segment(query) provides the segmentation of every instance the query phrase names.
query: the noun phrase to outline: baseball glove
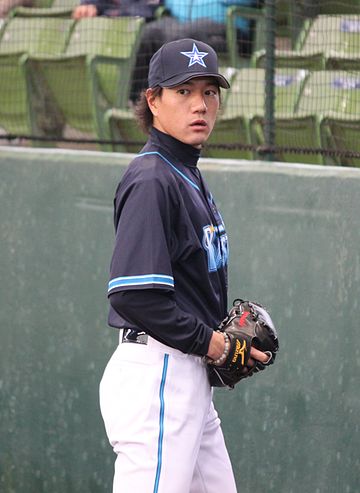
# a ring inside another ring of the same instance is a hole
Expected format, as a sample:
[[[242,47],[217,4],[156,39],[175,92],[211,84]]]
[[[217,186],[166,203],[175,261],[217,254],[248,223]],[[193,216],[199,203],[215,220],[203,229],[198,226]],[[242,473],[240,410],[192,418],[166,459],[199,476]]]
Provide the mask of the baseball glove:
[[[226,343],[227,355],[216,361],[207,359],[207,367],[210,385],[216,387],[226,387],[233,388],[236,383],[264,369],[274,362],[279,346],[277,332],[269,314],[260,304],[253,302],[236,299],[233,303],[233,308],[229,311],[228,315],[219,325],[218,330],[224,333]],[[249,364],[251,346],[267,354],[269,358],[264,364],[256,360],[254,365]]]

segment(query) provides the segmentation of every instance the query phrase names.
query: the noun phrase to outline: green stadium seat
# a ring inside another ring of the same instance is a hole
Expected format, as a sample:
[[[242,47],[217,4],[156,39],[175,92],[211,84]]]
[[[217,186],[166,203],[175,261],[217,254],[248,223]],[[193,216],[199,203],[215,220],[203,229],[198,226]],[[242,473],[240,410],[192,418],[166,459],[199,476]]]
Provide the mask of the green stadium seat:
[[[299,111],[306,111],[311,108],[320,115],[320,123],[322,147],[342,151],[355,151],[359,149],[357,132],[359,129],[358,123],[360,112],[360,72],[349,72],[344,71],[327,71],[323,73],[312,74],[304,91],[301,99],[299,103]],[[344,165],[359,165],[359,160],[355,158],[345,158],[339,155],[335,155],[325,159],[329,164]]]
[[[336,43],[331,43],[332,48],[327,55],[326,60],[326,68],[332,70],[360,70],[360,15],[352,15],[350,16],[343,16],[339,18],[336,27]]]
[[[334,46],[338,46],[340,42],[340,37],[337,32],[340,28],[339,27],[341,16],[323,16],[319,15],[313,19],[306,18],[301,31],[292,50],[275,50],[275,62],[277,67],[291,67],[304,68],[310,70],[320,70],[325,69],[326,65],[327,51],[334,49]],[[256,67],[264,67],[266,54],[265,50],[260,50],[253,55],[252,65]]]
[[[320,0],[316,2],[312,0],[290,0],[290,5],[288,9],[288,22],[290,35],[292,42],[292,46],[294,50],[297,45],[307,23],[319,15],[343,15],[360,14],[360,0]]]
[[[310,29],[304,44],[305,49],[310,49],[310,45],[315,44],[320,47],[323,52],[330,54],[334,52],[349,56],[360,56],[360,15],[337,15],[335,16],[320,16],[315,20]]]
[[[349,73],[345,71],[318,71],[310,74],[300,98],[297,108],[297,113],[308,113],[321,115],[325,115],[332,111],[344,115],[360,115],[360,73]]]
[[[34,0],[33,3],[33,7],[36,8],[44,8],[51,7],[52,3],[53,5],[54,0]]]
[[[303,69],[311,71],[318,70],[322,70],[326,68],[326,58],[325,54],[321,52],[309,53],[304,53],[295,51],[277,50],[275,52],[275,64],[277,68],[294,68]],[[253,67],[260,68],[265,68],[266,58],[266,51],[263,49],[254,53],[251,64]]]
[[[360,142],[359,138],[360,132],[360,117],[355,115],[346,115],[333,113],[324,117],[321,123],[321,130],[322,138],[326,147],[337,151],[350,151],[360,153]],[[337,156],[337,164],[345,166],[353,166],[360,167],[360,157],[346,156]]]
[[[33,18],[29,19],[19,18],[11,18],[5,25],[0,41],[0,55],[5,54],[25,52],[29,54],[48,55],[53,55],[61,53],[65,50],[74,21],[69,19],[53,19]]]
[[[289,23],[290,36],[292,43],[291,49],[275,49],[275,63],[277,67],[286,67],[301,68],[309,70],[320,70],[325,68],[325,57],[321,49],[315,48],[302,50],[304,42],[315,19],[308,17],[301,17],[301,27],[298,25],[294,26],[294,20],[298,18],[292,14],[296,10],[298,2],[292,1],[288,10],[289,16]],[[262,49],[255,51],[252,56],[251,67],[265,68],[266,51],[264,46]],[[311,8],[308,15],[311,15]]]
[[[320,10],[319,14],[349,14],[360,13],[360,0],[322,0],[319,4]]]
[[[74,21],[62,19],[30,19],[12,18],[6,24],[0,40],[0,127],[4,128],[7,133],[14,133],[39,136],[45,134],[52,135],[61,124],[61,117],[56,112],[50,100],[47,86],[38,74],[33,74],[30,78],[25,69],[26,60],[29,54],[54,54],[64,52]]]
[[[255,154],[253,150],[230,149],[232,144],[240,143],[244,145],[251,145],[250,122],[252,116],[259,112],[263,112],[264,102],[264,70],[260,69],[243,68],[235,71],[231,78],[231,88],[223,93],[225,97],[216,125],[208,141],[203,153],[204,157],[222,158],[220,157],[243,159],[255,159]],[[219,145],[229,145],[228,149],[213,147]]]
[[[250,59],[239,56],[236,35],[236,28],[235,24],[238,17],[250,20],[253,25],[252,27],[253,31],[252,52],[255,52],[263,48],[265,44],[265,23],[264,8],[255,8],[236,5],[231,5],[227,8],[226,23],[226,40],[227,52],[224,58],[224,54],[219,53],[220,63],[237,68],[242,68],[250,65]]]
[[[229,114],[225,113],[219,117],[215,127],[202,153],[203,157],[238,159],[245,159],[250,160],[256,157],[254,150],[250,148],[239,149],[233,147],[233,144],[238,143],[247,146],[251,146],[252,144],[250,130],[250,122],[248,118],[241,114]],[[222,147],[224,144],[228,146],[227,148]]]
[[[294,68],[277,68],[275,72],[274,85],[275,83],[275,113],[289,114],[293,114],[296,110],[299,99],[307,80],[309,76],[309,72],[307,70]]]
[[[115,141],[124,142],[121,144],[112,144],[112,150],[116,152],[127,152],[138,153],[145,143],[147,138],[145,134],[141,131],[136,122],[133,111],[128,109],[123,110],[116,108],[111,108],[104,114],[105,126],[107,134],[106,138]]]
[[[55,0],[33,0],[32,5],[32,7],[26,7],[29,8],[35,8],[33,9],[42,8],[47,8],[51,7],[51,6],[54,1]],[[13,14],[13,11],[19,7],[13,7],[11,11],[10,12],[10,16],[14,15]],[[57,0],[58,3],[61,3],[61,0]],[[20,5],[18,6],[22,8],[22,6]]]
[[[12,16],[31,17],[70,17],[74,8],[80,3],[79,0],[54,0],[49,2],[35,3],[34,7],[28,7],[20,6],[13,9],[11,13]]]
[[[360,15],[338,15],[328,16],[321,15],[312,21],[307,29],[301,44],[300,49],[302,53],[321,52],[325,54],[326,59],[333,56],[339,55],[347,57],[353,57],[360,56]]]
[[[0,39],[1,39],[3,32],[5,29],[6,25],[8,22],[8,18],[4,19],[5,18],[0,18]]]
[[[360,63],[360,15],[320,15],[314,19],[308,19],[304,24],[304,28],[299,36],[294,50],[276,50],[275,54],[276,60],[276,66],[281,67],[287,66],[292,67],[299,67],[311,70],[334,69],[355,70],[359,69]],[[265,62],[265,50],[260,50],[253,55],[252,65],[256,67],[263,67]]]
[[[340,149],[339,141],[347,144],[347,149],[351,150],[356,148],[355,136],[354,128],[360,111],[360,74],[353,74],[342,71],[318,71],[310,74],[306,80],[292,116],[276,115],[275,130],[275,143],[280,146],[325,149]],[[321,164],[342,164],[340,157],[327,155],[283,153],[276,156],[281,160]],[[265,142],[262,130],[264,123],[262,118],[254,118],[253,123],[253,133],[257,145],[261,145]],[[345,121],[350,121],[351,125],[345,125]],[[336,119],[330,117],[336,115]],[[335,134],[338,129],[339,135]],[[338,122],[336,126],[334,119]]]
[[[309,79],[311,75],[306,70],[284,69],[277,69],[275,79],[275,146],[294,148],[321,148],[320,130],[318,118],[315,114],[307,114],[295,115],[298,111],[298,106]],[[299,162],[317,164],[322,164],[323,160],[321,156],[316,154],[306,154],[298,152],[278,152],[275,157],[277,160],[289,162]],[[253,144],[257,146],[263,146],[265,143],[265,123],[264,114],[257,113],[251,120],[251,132]]]
[[[321,154],[312,153],[296,152],[296,149],[320,149],[321,145],[320,124],[317,115],[301,115],[303,116],[284,115],[278,114],[275,119],[275,145],[280,147],[289,148],[293,148],[295,152],[285,151],[278,151],[275,155],[275,160],[295,163],[316,164],[324,164],[324,160]],[[253,135],[253,140],[256,145],[261,146],[265,144],[264,133],[264,118],[260,116],[255,116],[252,121]]]
[[[128,100],[130,87],[130,80],[144,20],[140,18],[130,17],[110,18],[104,17],[85,18],[75,23],[65,54],[52,57],[31,56],[27,61],[27,67],[31,73],[40,73],[48,85],[56,105],[70,127],[85,132],[94,134],[100,139],[104,138],[106,132],[104,126],[104,114],[110,107],[126,108]]]
[[[326,58],[325,63],[325,68],[328,70],[343,70],[348,72],[355,71],[360,71],[360,54],[356,56],[338,53],[332,53]]]
[[[244,68],[236,71],[227,97],[215,128],[207,144],[233,144],[239,142],[246,145],[261,145],[257,137],[254,142],[253,135],[263,133],[263,122],[265,102],[265,69],[248,69]],[[276,69],[275,78],[275,112],[285,114],[290,114],[294,112],[308,74],[306,70],[290,69]],[[249,150],[217,149],[208,148],[204,153],[210,157],[222,157],[252,159],[257,157],[256,153]]]
[[[18,54],[0,55],[0,126],[9,133],[32,134],[33,124],[31,119],[32,113],[29,103],[27,91],[27,84],[23,64],[26,54],[20,55]]]
[[[276,16],[276,35],[280,37],[287,37],[287,38],[291,35],[290,28],[289,19],[290,21],[290,15],[291,1],[287,0],[275,0]]]
[[[42,7],[51,8],[73,8],[80,4],[81,3],[77,0],[39,0],[44,2],[43,3]]]

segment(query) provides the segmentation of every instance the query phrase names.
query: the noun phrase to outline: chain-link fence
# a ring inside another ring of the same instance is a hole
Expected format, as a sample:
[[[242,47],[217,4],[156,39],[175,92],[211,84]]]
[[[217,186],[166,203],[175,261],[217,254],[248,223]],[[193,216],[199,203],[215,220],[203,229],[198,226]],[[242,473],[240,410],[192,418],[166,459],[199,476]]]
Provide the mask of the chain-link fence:
[[[319,0],[146,0],[87,0],[82,2],[71,0],[3,0],[0,7],[1,22],[0,35],[0,143],[63,147],[95,148],[110,151],[138,151],[146,138],[136,125],[133,108],[139,93],[147,86],[147,70],[150,57],[163,42],[183,37],[189,37],[207,42],[218,51],[222,71],[231,83],[231,90],[223,92],[221,110],[216,127],[204,150],[205,156],[253,159],[274,159],[283,161],[355,166],[360,165],[360,145],[357,137],[360,124],[360,0],[323,1]]]

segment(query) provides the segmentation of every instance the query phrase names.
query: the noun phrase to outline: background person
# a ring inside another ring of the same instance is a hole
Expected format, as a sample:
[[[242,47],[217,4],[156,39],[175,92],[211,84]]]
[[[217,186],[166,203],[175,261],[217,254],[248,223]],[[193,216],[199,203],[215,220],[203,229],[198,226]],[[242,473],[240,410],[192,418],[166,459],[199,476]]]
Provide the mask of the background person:
[[[147,22],[143,30],[142,37],[138,51],[137,58],[132,79],[131,100],[135,103],[142,90],[146,88],[149,63],[151,57],[164,43],[185,37],[194,38],[210,44],[217,52],[226,53],[226,10],[231,5],[239,5],[251,7],[260,7],[264,0],[168,0],[160,1],[144,0],[119,2],[115,0],[110,1],[98,0],[83,0],[80,5],[74,10],[73,17],[77,19],[88,16],[104,15],[111,16],[120,16],[132,15],[145,17]],[[250,56],[252,49],[253,25],[250,20],[238,18],[236,22],[236,27],[239,55],[245,57]],[[165,7],[168,15],[164,15],[156,20],[156,11],[161,4]]]

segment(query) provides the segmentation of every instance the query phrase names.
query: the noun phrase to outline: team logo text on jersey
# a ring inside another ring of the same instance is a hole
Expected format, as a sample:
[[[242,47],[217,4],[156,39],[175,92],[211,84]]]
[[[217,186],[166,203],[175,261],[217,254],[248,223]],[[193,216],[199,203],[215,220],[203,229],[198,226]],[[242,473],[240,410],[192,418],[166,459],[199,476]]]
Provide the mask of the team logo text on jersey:
[[[212,225],[208,225],[203,228],[203,238],[202,243],[207,255],[208,263],[208,268],[209,272],[213,272],[217,270],[221,267],[226,265],[228,260],[228,240],[227,235],[223,226],[221,225],[216,228]]]
[[[189,62],[188,67],[190,67],[193,65],[198,64],[204,67],[206,67],[206,65],[203,59],[204,57],[208,55],[208,53],[206,52],[200,52],[197,47],[195,43],[193,43],[193,46],[192,51],[188,52],[179,52],[190,59]]]

